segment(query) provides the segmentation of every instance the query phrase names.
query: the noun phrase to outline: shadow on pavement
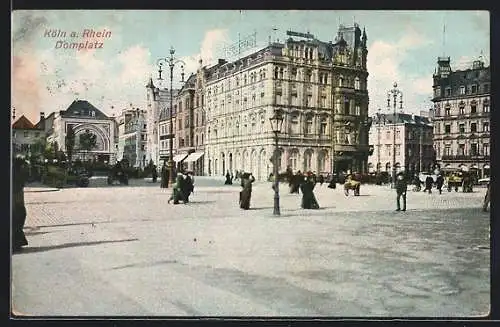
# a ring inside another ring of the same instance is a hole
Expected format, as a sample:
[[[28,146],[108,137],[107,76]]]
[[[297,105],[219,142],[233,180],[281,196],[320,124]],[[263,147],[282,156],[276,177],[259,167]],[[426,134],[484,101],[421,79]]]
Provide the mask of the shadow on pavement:
[[[24,232],[26,236],[30,236],[41,235],[50,233],[52,232],[47,231],[43,232],[31,231],[26,231]]]
[[[46,225],[30,226],[25,228],[38,229],[43,228],[60,227],[71,226],[86,225],[90,225],[94,227],[99,224],[107,224],[118,223],[126,221],[126,220],[122,220],[118,221],[95,221],[91,222],[71,223],[60,224]],[[154,221],[151,219],[139,219],[135,220],[128,220],[129,221],[136,221],[134,222],[141,221],[141,222],[148,221]]]
[[[19,254],[34,253],[47,251],[68,248],[82,246],[89,246],[102,244],[109,243],[118,243],[125,242],[136,241],[139,239],[135,238],[133,239],[129,239],[109,241],[100,241],[86,242],[82,242],[68,243],[50,246],[34,247],[30,247],[24,248],[19,252],[13,254]]]
[[[191,200],[187,203],[188,205],[193,204],[202,204],[211,203],[215,203],[218,202],[214,200],[204,201],[191,201]]]

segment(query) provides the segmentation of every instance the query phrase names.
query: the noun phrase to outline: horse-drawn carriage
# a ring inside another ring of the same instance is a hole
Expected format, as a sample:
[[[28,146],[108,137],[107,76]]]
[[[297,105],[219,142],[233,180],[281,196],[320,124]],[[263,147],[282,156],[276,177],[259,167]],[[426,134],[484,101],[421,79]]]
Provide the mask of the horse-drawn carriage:
[[[446,172],[446,176],[447,186],[448,192],[450,192],[454,189],[457,193],[460,187],[462,187],[462,192],[467,193],[473,192],[474,174],[467,169],[463,168],[459,169],[452,169]]]
[[[357,180],[357,178],[356,177],[352,175],[348,175],[344,183],[344,192],[347,197],[349,194],[349,190],[353,190],[355,196],[359,196],[360,194],[360,188],[361,182]]]

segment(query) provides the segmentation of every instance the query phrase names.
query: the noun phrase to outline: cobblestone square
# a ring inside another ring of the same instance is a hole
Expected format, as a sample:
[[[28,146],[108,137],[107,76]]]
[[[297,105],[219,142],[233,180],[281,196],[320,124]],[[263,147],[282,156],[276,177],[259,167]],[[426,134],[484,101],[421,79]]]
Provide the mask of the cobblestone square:
[[[273,194],[270,183],[256,183],[252,194],[251,209],[245,212],[238,207],[239,185],[224,186],[222,178],[197,178],[191,204],[167,205],[170,192],[148,181],[132,181],[129,186],[106,187],[98,180],[92,180],[89,188],[73,188],[50,192],[37,192],[36,188],[27,188],[25,193],[28,215],[26,230],[29,246],[12,258],[13,307],[16,312],[28,315],[82,316],[89,315],[206,316],[385,317],[465,317],[487,315],[490,306],[489,215],[480,211],[485,189],[479,188],[473,193],[424,194],[408,191],[408,211],[395,213],[395,192],[386,186],[362,185],[360,197],[345,196],[341,188],[332,190],[318,184],[315,191],[321,210],[305,210],[300,208],[301,195],[289,194],[287,185],[280,184],[281,216],[272,216]]]

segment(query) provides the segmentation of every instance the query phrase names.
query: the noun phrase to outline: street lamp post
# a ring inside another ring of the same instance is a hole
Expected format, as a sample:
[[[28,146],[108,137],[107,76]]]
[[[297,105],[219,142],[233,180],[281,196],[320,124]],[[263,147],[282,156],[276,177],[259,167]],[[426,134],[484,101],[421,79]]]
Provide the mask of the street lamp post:
[[[396,168],[395,166],[396,162],[396,136],[397,124],[396,126],[397,120],[397,97],[400,96],[400,109],[402,109],[402,105],[403,101],[402,99],[403,93],[397,88],[397,84],[395,81],[392,89],[388,91],[387,98],[387,106],[389,111],[391,108],[390,103],[391,101],[391,96],[393,100],[393,144],[392,167],[392,173],[391,188],[395,188]]]
[[[272,131],[274,135],[275,146],[273,159],[273,169],[274,183],[273,187],[274,191],[274,206],[273,215],[280,215],[279,196],[279,182],[278,173],[279,175],[278,168],[278,135],[281,131],[282,126],[283,122],[283,117],[281,111],[275,111],[273,116],[269,119],[271,124]]]
[[[181,64],[181,82],[184,82],[184,72],[185,62],[181,60],[174,58],[175,50],[172,46],[170,49],[170,56],[166,58],[162,58],[158,59],[157,63],[159,67],[159,80],[162,80],[162,67],[164,64],[168,64],[170,71],[170,109],[169,120],[170,124],[169,133],[169,159],[168,163],[169,175],[169,184],[173,185],[174,181],[173,170],[174,165],[173,156],[173,118],[172,120],[173,112],[173,70],[176,65]]]

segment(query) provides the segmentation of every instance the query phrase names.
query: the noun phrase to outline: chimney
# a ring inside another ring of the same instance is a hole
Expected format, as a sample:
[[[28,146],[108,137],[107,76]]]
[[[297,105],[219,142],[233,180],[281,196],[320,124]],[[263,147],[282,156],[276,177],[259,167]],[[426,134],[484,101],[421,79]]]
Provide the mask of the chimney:
[[[45,115],[44,112],[40,112],[40,121],[43,121],[45,119]]]

